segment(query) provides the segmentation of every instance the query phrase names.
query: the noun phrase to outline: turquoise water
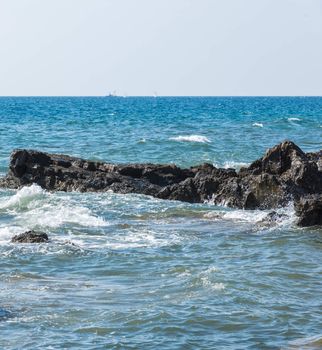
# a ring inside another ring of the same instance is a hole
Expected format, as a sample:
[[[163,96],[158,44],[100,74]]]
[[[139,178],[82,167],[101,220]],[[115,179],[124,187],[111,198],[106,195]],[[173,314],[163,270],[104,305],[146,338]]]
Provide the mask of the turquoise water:
[[[302,229],[296,227],[292,203],[280,210],[284,218],[272,226],[265,219],[267,212],[234,210],[214,206],[210,203],[194,205],[160,200],[140,195],[61,193],[49,193],[34,185],[15,191],[0,188],[0,349],[318,349],[322,347],[322,230],[318,228]],[[132,162],[175,163],[181,166],[191,166],[205,161],[224,167],[240,167],[261,156],[266,149],[287,138],[293,140],[306,152],[322,149],[322,98],[98,98],[0,98],[0,174],[7,172],[10,153],[13,148],[31,148],[111,162]],[[44,230],[51,238],[51,244],[19,245],[10,243],[11,236],[29,229]]]

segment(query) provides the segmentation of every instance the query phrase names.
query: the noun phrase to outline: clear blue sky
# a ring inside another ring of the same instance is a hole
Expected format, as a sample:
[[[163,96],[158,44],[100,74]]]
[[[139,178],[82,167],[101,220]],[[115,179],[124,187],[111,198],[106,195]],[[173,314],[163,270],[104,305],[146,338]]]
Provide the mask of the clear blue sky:
[[[104,95],[115,90],[120,94],[133,95],[151,95],[156,92],[160,95],[322,95],[322,0],[0,0],[0,95]]]

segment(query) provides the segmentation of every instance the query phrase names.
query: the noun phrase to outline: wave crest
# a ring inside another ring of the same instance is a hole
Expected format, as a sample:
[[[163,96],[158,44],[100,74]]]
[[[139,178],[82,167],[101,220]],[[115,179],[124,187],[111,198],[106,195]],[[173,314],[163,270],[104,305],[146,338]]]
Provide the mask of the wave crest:
[[[14,232],[6,230],[6,227],[0,227],[1,236],[8,237],[9,233],[13,233],[22,232],[31,229],[37,229],[56,228],[65,226],[69,226],[100,227],[109,225],[104,219],[94,214],[92,210],[85,205],[79,203],[80,194],[66,194],[62,195],[58,193],[51,193],[46,191],[34,183],[33,185],[24,187],[20,189],[13,195],[5,198],[0,204],[0,211],[13,217],[14,223]]]
[[[45,191],[39,186],[35,184],[30,185],[32,186],[27,186],[20,189],[16,192],[16,194],[11,197],[3,203],[0,204],[0,209],[10,209],[15,208],[22,209],[27,208],[29,204],[33,201],[44,197],[45,195]]]
[[[288,118],[288,121],[301,121],[301,119],[296,117],[292,117]]]
[[[201,135],[180,135],[176,137],[171,137],[170,140],[180,142],[187,142],[204,143],[211,143],[211,140],[205,136]]]

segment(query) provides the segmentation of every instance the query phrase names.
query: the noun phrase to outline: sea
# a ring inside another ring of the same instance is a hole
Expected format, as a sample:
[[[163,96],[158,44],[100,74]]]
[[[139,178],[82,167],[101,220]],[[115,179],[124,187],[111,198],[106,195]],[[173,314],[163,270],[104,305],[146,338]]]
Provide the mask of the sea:
[[[221,349],[235,350],[250,349],[322,349],[322,227],[298,228],[292,202],[277,210],[281,215],[275,224],[267,220],[268,211],[245,211],[216,206],[211,202],[195,204],[163,200],[137,194],[48,192],[35,184],[15,190],[0,189],[0,349]],[[305,151],[319,151],[322,147],[322,97],[18,97],[0,97],[0,177],[7,173],[12,149],[32,149],[75,156],[93,160],[117,163],[173,163],[184,168],[207,162],[219,167],[240,169],[263,155],[267,149],[286,139],[293,141]],[[18,244],[10,242],[12,237],[28,230],[44,231],[50,236],[50,242],[41,244]]]

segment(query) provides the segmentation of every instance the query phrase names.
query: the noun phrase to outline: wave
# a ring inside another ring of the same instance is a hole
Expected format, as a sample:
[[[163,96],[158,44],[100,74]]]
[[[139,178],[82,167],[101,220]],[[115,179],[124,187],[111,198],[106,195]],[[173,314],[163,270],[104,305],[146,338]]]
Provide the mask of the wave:
[[[252,126],[259,127],[263,128],[263,123],[260,123],[256,122],[252,124]]]
[[[295,222],[296,218],[294,207],[293,203],[291,201],[287,206],[273,210],[246,210],[240,209],[218,210],[207,212],[209,213],[204,214],[204,218],[208,219],[217,220],[226,220],[236,222],[241,222],[254,224],[263,227],[290,226]]]
[[[288,118],[288,121],[301,121],[301,119],[296,117],[292,117]]]
[[[223,291],[226,287],[227,286],[223,283],[218,281],[218,275],[217,277],[218,268],[214,266],[210,266],[208,269],[201,271],[198,273],[195,272],[191,273],[191,280],[192,286],[196,286],[213,291]]]
[[[22,232],[20,228],[18,227],[10,227],[4,226],[6,227],[0,227],[0,242],[1,244],[6,243],[10,240],[13,236]]]
[[[302,349],[313,350],[317,350],[322,348],[322,336],[320,333],[320,335],[304,338],[298,339],[294,341],[290,342],[288,347],[282,347],[282,350],[298,350]]]
[[[176,137],[171,137],[169,140],[181,142],[188,142],[205,143],[211,143],[211,140],[205,136],[199,135],[187,135],[185,136],[181,135]]]
[[[240,209],[235,209],[237,210],[220,211],[216,210],[217,211],[211,211],[205,214],[204,215],[205,218],[219,220],[229,220],[233,221],[246,222],[255,223],[260,222],[266,218],[268,214],[266,211],[257,210],[253,211],[249,211]]]
[[[223,164],[217,163],[212,164],[217,168],[222,168],[227,169],[232,168],[238,170],[239,170],[243,167],[247,167],[251,164],[249,163],[244,162],[230,161],[225,161]]]
[[[34,185],[24,187],[20,189],[13,195],[8,198],[8,196],[2,198],[0,204],[0,212],[11,217],[11,223],[10,227],[0,227],[0,233],[1,239],[10,237],[15,234],[23,232],[30,229],[41,229],[45,230],[49,228],[68,227],[80,226],[87,227],[100,227],[110,225],[104,219],[94,214],[86,205],[81,205],[85,202],[79,201],[83,194],[72,194],[50,193],[42,189],[39,185],[33,184]]]
[[[27,208],[29,204],[33,201],[44,197],[45,195],[45,191],[39,186],[35,184],[30,185],[32,186],[28,186],[24,187],[17,191],[18,192],[3,203],[0,203],[0,209],[21,208],[19,209]]]
[[[65,202],[54,204],[48,204],[41,207],[38,207],[23,214],[19,216],[19,222],[27,224],[30,227],[41,227],[56,228],[61,227],[66,225],[69,226],[98,227],[107,226],[108,224],[105,220],[92,214],[91,210],[85,207],[75,206],[64,201]]]

